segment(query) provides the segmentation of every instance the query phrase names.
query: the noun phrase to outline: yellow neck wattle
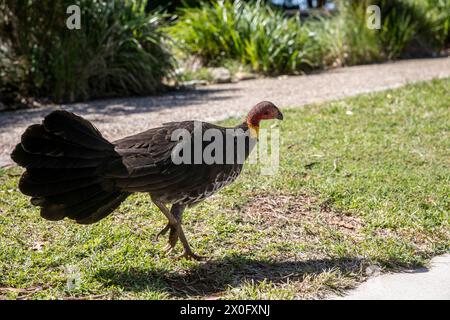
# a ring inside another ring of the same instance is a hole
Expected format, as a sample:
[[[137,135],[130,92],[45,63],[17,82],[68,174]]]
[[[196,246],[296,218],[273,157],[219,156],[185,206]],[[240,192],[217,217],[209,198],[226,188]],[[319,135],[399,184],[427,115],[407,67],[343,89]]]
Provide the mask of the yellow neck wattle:
[[[258,139],[259,131],[259,126],[249,125],[250,137],[256,139]]]

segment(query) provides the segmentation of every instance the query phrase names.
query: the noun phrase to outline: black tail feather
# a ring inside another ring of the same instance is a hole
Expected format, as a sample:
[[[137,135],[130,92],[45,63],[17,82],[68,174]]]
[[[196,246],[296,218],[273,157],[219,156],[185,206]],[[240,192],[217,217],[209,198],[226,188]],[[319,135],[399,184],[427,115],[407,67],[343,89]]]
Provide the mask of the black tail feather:
[[[60,220],[67,217],[83,224],[94,223],[110,214],[129,194],[114,187],[110,180],[102,175],[106,165],[116,160],[120,157],[114,150],[114,146],[101,136],[99,131],[87,120],[66,111],[54,111],[45,118],[42,125],[32,125],[24,133],[21,140],[12,153],[11,158],[21,166],[27,169],[20,179],[19,188],[24,194],[32,196],[31,203],[41,207],[41,217],[50,220]]]
[[[76,219],[77,221],[89,218],[90,216],[106,204],[111,202],[120,196],[120,192],[111,193],[103,192],[103,193],[91,199],[67,208],[67,212],[66,213],[68,217],[72,219]]]
[[[107,151],[112,151],[115,147],[105,139],[102,136],[98,130],[88,121],[70,112],[59,110],[60,111],[55,111],[46,116],[43,122],[43,125],[46,131],[62,138],[65,140],[74,142],[88,149]]]
[[[92,199],[86,201],[80,202],[74,205],[69,206],[58,204],[52,204],[41,208],[41,216],[49,220],[58,220],[61,216],[76,220],[77,222],[84,221],[84,224],[93,223],[101,220],[96,217],[104,217],[113,211],[128,195],[120,192],[115,192],[111,193],[107,192],[103,192]],[[105,208],[111,208],[111,211],[106,212]],[[120,198],[120,202],[116,201]]]
[[[31,153],[26,151],[23,147],[22,142],[16,146],[11,155],[11,158],[18,164],[23,167],[28,168],[56,168],[60,169],[69,168],[83,168],[96,167],[100,165],[105,159],[88,159],[76,158],[61,156],[55,156],[44,154]]]
[[[27,175],[29,180],[36,184],[41,183],[50,183],[68,181],[75,179],[90,177],[100,175],[101,173],[98,168],[78,168],[66,169],[44,168],[27,168]]]
[[[81,224],[91,224],[99,221],[107,216],[117,208],[129,195],[129,193],[118,193],[113,195],[108,200],[109,201],[104,201],[104,204],[91,214],[86,217],[82,219],[76,219],[77,222]]]
[[[50,196],[44,197],[49,201],[53,203],[64,204],[68,206],[74,205],[83,201],[89,200],[90,198],[95,197],[105,191],[101,185],[98,184],[90,186],[80,189],[70,192],[65,192],[54,196]]]
[[[83,159],[103,159],[107,153],[112,155],[114,151],[95,150],[82,147],[71,141],[62,139],[55,135],[46,131],[43,125],[33,125],[28,127],[22,136],[21,143],[24,150],[29,153],[44,155],[55,157],[67,157]]]
[[[23,194],[31,196],[37,196],[41,197],[61,194],[62,191],[67,192],[77,190],[100,183],[103,179],[101,177],[97,176],[75,179],[59,182],[55,182],[51,183],[43,181],[39,181],[35,182],[29,178],[26,171],[22,176],[19,182],[19,189]]]

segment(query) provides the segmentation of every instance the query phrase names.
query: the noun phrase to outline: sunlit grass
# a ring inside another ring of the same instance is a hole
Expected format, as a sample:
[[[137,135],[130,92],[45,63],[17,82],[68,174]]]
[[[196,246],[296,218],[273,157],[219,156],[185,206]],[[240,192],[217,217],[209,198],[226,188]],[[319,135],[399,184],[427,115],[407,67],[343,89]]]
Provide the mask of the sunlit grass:
[[[206,262],[175,260],[163,253],[165,239],[155,243],[154,236],[166,224],[163,216],[150,202],[148,195],[132,195],[114,214],[95,225],[81,226],[68,221],[51,222],[41,219],[38,212],[17,189],[17,182],[21,169],[0,170],[0,298],[62,298],[151,299],[184,298],[315,298],[353,286],[367,276],[365,267],[375,265],[383,269],[392,270],[424,264],[431,256],[449,251],[450,167],[449,149],[450,131],[448,120],[450,101],[450,78],[406,86],[402,88],[294,109],[283,108],[285,120],[279,123],[281,134],[280,169],[276,176],[260,176],[258,166],[248,166],[236,182],[199,206],[187,211],[184,220],[185,230],[195,251],[212,259]],[[233,118],[228,124],[237,123]]]

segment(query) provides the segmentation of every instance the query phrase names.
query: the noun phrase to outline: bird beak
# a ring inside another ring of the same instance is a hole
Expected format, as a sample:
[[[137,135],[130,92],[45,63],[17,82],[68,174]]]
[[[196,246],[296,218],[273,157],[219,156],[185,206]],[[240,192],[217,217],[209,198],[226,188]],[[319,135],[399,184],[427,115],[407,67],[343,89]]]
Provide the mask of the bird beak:
[[[283,115],[279,110],[277,117],[275,117],[279,120],[283,120]]]

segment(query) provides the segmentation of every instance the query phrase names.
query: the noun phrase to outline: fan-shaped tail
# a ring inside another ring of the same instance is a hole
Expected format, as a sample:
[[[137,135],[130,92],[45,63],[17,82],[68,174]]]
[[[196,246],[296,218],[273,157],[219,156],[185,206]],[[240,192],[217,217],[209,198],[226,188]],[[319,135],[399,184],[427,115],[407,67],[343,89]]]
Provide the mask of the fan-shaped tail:
[[[130,194],[116,189],[111,181],[102,176],[105,165],[121,156],[114,151],[114,146],[104,138],[96,128],[88,121],[67,111],[54,111],[45,118],[42,124],[38,124],[28,127],[22,136],[21,141],[15,148],[11,156],[16,163],[26,169],[19,182],[19,188],[21,192],[32,197],[31,204],[41,207],[41,217],[50,220],[60,220],[67,217],[83,224],[94,223],[110,214]]]

